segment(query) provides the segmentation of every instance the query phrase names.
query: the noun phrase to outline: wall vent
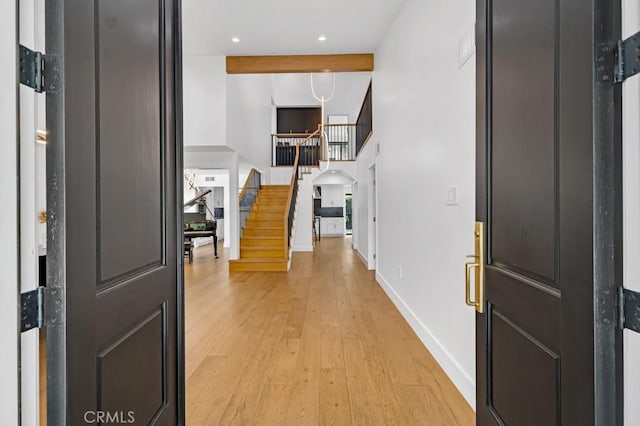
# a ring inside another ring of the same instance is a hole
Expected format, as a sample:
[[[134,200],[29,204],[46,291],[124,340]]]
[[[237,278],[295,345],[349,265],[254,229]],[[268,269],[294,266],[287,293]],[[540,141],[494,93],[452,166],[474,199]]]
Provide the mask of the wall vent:
[[[205,176],[205,181],[208,182],[213,182],[215,181],[215,177],[213,176]]]

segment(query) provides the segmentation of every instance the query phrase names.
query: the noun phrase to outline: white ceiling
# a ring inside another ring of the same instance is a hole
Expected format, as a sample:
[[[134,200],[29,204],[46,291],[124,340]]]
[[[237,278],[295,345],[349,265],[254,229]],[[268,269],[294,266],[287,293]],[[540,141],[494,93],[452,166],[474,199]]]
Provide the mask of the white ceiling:
[[[231,55],[286,54],[354,53],[373,51],[383,37],[406,0],[198,0],[184,0],[183,5],[183,26],[184,52],[188,55]],[[326,42],[318,42],[319,34],[325,34]],[[232,43],[232,37],[238,37],[241,43]]]

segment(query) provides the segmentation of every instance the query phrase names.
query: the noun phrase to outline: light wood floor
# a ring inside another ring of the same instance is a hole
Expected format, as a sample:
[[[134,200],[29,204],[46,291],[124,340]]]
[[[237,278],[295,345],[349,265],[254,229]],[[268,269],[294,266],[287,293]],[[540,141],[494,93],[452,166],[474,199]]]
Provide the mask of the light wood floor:
[[[187,426],[212,425],[313,425],[322,424],[349,425],[474,425],[474,413],[416,336],[351,248],[349,238],[323,238],[313,253],[295,253],[290,273],[227,272],[227,251],[218,259],[213,259],[211,245],[196,249],[194,263],[185,267],[186,290]]]

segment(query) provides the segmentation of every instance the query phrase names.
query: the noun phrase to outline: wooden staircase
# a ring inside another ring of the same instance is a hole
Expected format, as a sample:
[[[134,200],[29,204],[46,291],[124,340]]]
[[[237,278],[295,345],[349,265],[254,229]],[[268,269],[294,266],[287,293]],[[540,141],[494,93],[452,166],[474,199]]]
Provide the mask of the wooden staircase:
[[[257,199],[252,208],[240,241],[240,259],[229,261],[229,271],[235,272],[250,271],[288,271],[289,254],[287,236],[285,228],[285,215],[289,194],[290,185],[262,185],[259,190]]]

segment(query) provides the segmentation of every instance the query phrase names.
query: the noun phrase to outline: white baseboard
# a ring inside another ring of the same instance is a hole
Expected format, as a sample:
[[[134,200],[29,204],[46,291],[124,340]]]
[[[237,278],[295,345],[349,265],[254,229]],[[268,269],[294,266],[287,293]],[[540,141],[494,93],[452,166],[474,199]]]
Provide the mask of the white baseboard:
[[[292,247],[292,251],[295,252],[313,252],[314,250],[313,245],[295,245],[293,246]]]
[[[356,249],[358,256],[367,268],[368,268],[368,261],[366,257],[360,250],[361,249]]]
[[[378,272],[376,272],[376,280],[406,320],[425,346],[430,352],[464,397],[474,410],[476,406],[475,381],[463,370],[459,364],[428,328],[415,314],[412,310],[397,293],[386,279]]]

